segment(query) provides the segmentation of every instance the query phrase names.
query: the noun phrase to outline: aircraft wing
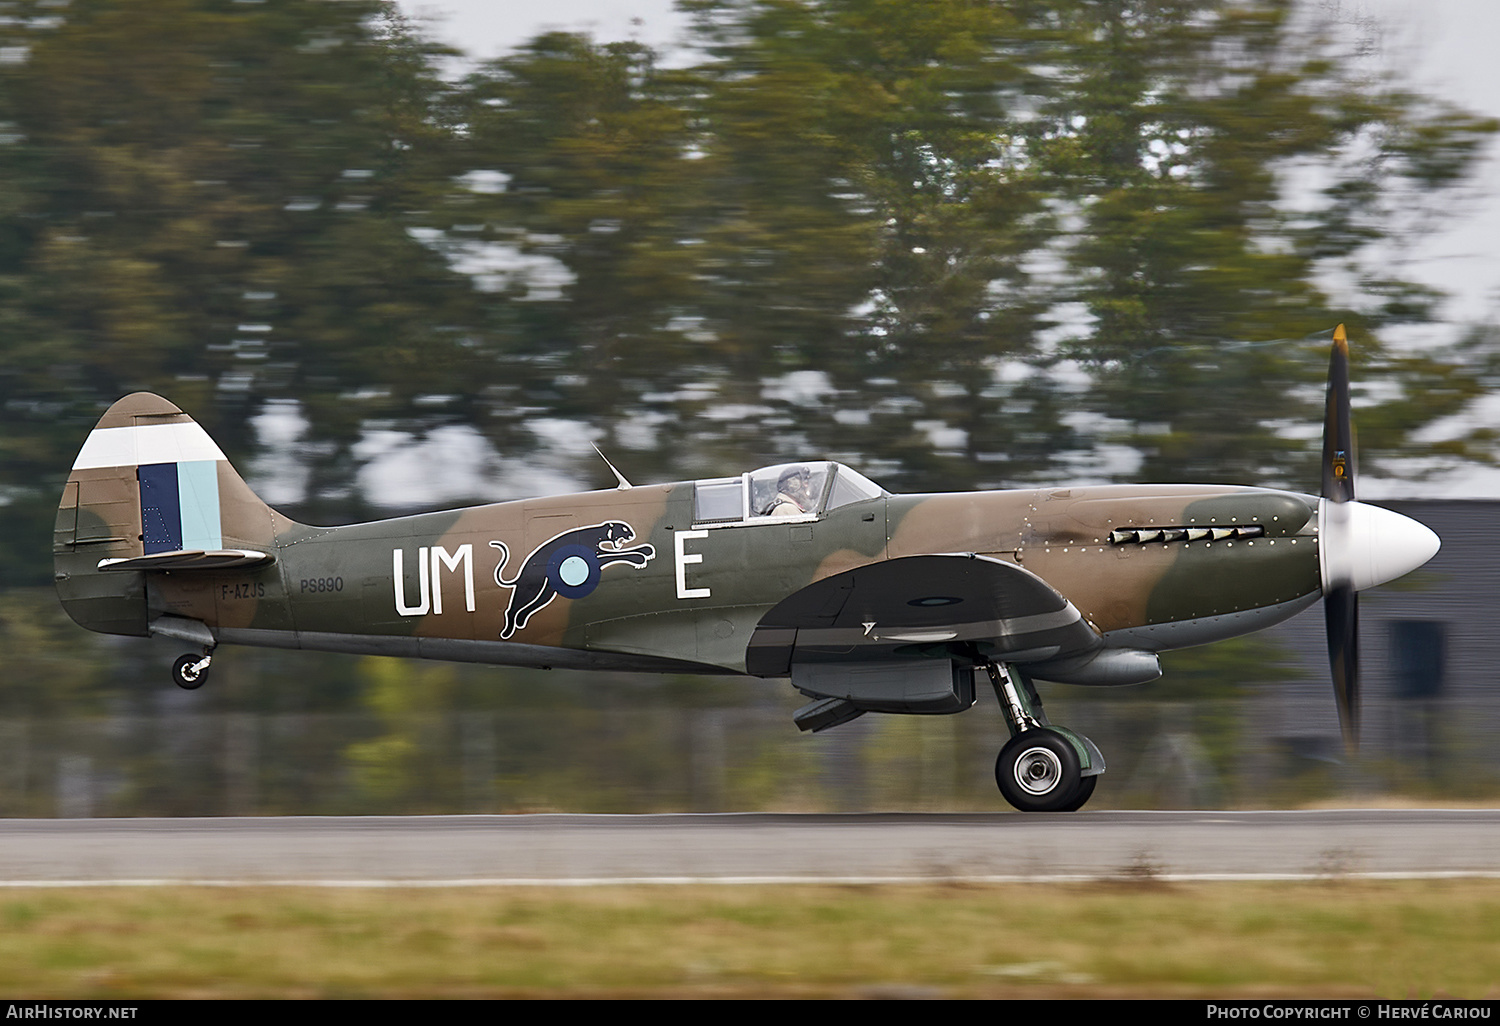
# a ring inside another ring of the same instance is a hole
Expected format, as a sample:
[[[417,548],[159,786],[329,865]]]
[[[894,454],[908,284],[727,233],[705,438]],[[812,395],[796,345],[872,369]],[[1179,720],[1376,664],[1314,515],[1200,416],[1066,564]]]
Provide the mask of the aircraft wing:
[[[1103,641],[1072,604],[1038,576],[1015,564],[976,554],[941,554],[904,557],[869,564],[817,581],[784,599],[763,616],[747,648],[747,670],[758,676],[787,676],[793,664],[932,657],[962,647],[1008,662],[1045,662],[1087,655],[1100,649]]]

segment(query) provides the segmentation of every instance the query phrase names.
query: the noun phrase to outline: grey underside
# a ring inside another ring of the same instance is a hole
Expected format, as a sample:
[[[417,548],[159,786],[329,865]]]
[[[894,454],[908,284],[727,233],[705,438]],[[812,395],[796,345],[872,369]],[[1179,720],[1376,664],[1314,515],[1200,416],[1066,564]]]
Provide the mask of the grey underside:
[[[500,641],[360,635],[326,632],[286,631],[245,628],[220,628],[217,632],[219,644],[407,657],[523,667],[728,675],[735,671],[712,665],[640,655],[572,649]]]
[[[394,656],[527,667],[723,675],[740,675],[735,671],[708,664],[643,655],[573,649],[486,640],[375,636],[325,632],[287,631],[247,628],[219,628],[215,632],[219,644]],[[1159,651],[1202,644],[1258,630],[1285,619],[1314,603],[1319,596],[1315,594],[1277,605],[1223,616],[1111,632],[1103,638],[1107,647]],[[156,631],[189,640],[177,631]]]
[[[1286,602],[1220,615],[1111,631],[1104,635],[1105,645],[1115,648],[1130,648],[1151,651],[1164,651],[1206,644],[1259,631],[1286,620],[1312,605],[1322,597],[1319,591]]]

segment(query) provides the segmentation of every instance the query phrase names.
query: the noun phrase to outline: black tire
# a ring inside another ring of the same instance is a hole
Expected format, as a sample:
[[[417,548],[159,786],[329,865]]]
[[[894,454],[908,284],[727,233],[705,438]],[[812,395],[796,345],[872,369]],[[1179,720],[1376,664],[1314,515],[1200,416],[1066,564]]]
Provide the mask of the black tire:
[[[203,660],[203,656],[188,654],[178,658],[174,664],[172,672],[173,679],[177,686],[186,690],[194,690],[202,686],[206,679],[207,673],[207,668],[200,672],[194,671],[193,667]]]
[[[1055,730],[1033,729],[1017,734],[1002,749],[996,761],[996,782],[1003,796],[1016,809],[1029,812],[1073,811],[1082,783],[1080,761],[1071,743]]]
[[[1092,795],[1099,779],[1099,774],[1081,778],[1080,785],[1071,802],[1061,810],[1069,812],[1076,811],[1086,804]]]

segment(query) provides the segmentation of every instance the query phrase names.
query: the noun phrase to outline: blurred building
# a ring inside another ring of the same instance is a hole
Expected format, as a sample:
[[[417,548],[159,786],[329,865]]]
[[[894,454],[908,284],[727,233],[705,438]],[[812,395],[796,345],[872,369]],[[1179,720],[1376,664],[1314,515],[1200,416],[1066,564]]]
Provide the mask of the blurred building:
[[[1390,763],[1408,777],[1419,776],[1441,781],[1445,776],[1472,774],[1474,787],[1489,787],[1500,774],[1500,695],[1495,685],[1496,668],[1500,666],[1500,547],[1494,533],[1500,518],[1500,502],[1492,500],[1415,500],[1378,503],[1421,521],[1439,534],[1443,548],[1429,564],[1400,581],[1360,594],[1361,687],[1363,702],[1362,757]],[[1318,605],[1266,634],[1292,652],[1306,679],[1261,695],[1258,726],[1268,743],[1306,758],[1342,759],[1342,745],[1331,691],[1322,608]],[[1462,791],[1461,778],[1446,782]]]

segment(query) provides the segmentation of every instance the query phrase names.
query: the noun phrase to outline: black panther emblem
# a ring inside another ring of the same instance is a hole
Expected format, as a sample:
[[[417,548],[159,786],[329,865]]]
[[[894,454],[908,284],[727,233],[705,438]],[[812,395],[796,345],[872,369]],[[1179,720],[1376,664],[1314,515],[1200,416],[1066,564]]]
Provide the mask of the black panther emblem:
[[[495,571],[497,585],[512,589],[500,638],[508,639],[525,626],[532,616],[559,595],[571,599],[581,598],[594,591],[604,568],[617,563],[628,563],[640,570],[655,556],[654,546],[646,544],[630,548],[621,547],[635,539],[635,532],[627,522],[611,521],[561,533],[539,546],[528,555],[513,578],[506,579],[501,575],[509,560],[509,549],[503,541],[490,541],[490,546],[500,550],[501,560]]]

